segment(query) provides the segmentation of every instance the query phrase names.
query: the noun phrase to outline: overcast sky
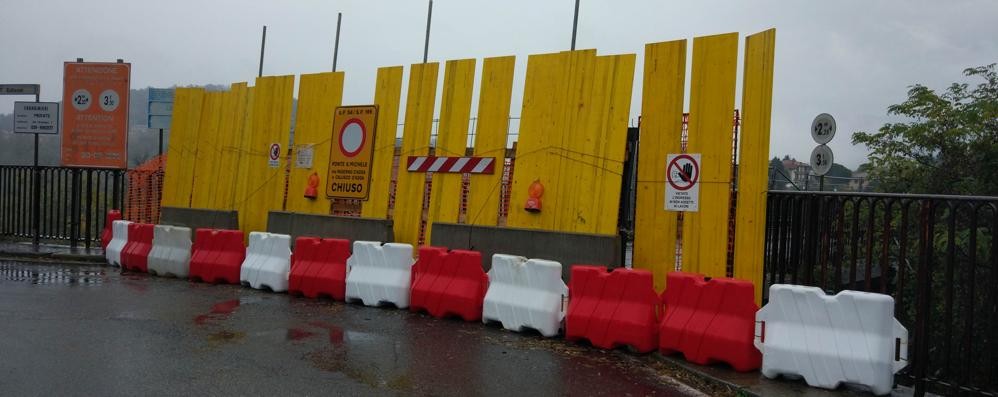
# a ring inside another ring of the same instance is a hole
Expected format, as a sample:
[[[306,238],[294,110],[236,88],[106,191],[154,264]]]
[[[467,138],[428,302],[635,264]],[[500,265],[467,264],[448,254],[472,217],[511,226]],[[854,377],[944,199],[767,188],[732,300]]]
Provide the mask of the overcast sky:
[[[944,1],[640,1],[582,0],[577,48],[596,48],[600,54],[636,53],[638,58],[631,114],[635,119],[639,112],[643,44],[727,32],[740,32],[742,36],[773,27],[777,29],[776,65],[770,156],[789,154],[805,161],[814,145],[809,136],[810,122],[817,113],[828,112],[837,118],[839,131],[831,145],[837,161],[851,168],[865,161],[867,149],[850,145],[850,133],[859,130],[875,130],[888,120],[885,107],[903,100],[908,85],[919,82],[939,89],[961,78],[963,68],[998,62],[998,0]],[[2,0],[0,28],[0,83],[41,83],[43,101],[59,101],[62,88],[62,62],[80,57],[90,61],[113,61],[120,57],[132,63],[132,88],[251,81],[257,74],[261,25],[268,25],[265,74],[296,74],[328,71],[331,65],[337,11],[344,13],[338,69],[346,72],[345,104],[371,103],[377,66],[406,65],[421,61],[427,2],[354,0],[294,1],[202,0],[196,1]],[[565,50],[570,44],[574,0],[495,1],[435,0],[429,57],[431,61],[464,58],[480,58],[514,54],[518,56],[512,115],[518,115],[527,55]],[[12,111],[14,97],[0,98],[0,113]]]

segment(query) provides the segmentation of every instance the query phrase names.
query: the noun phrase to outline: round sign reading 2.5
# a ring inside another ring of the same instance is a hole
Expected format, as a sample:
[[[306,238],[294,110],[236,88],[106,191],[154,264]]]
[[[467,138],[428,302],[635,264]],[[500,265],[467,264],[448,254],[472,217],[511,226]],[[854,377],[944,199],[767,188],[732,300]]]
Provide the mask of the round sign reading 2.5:
[[[71,101],[73,107],[78,111],[83,111],[87,110],[90,106],[91,102],[91,95],[89,91],[85,89],[77,89],[73,94]]]

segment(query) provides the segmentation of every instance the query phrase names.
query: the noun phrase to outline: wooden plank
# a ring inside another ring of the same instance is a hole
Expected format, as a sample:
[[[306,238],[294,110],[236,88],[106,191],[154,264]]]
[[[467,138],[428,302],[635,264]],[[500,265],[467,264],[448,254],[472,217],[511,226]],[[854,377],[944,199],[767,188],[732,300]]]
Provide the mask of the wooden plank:
[[[216,190],[218,160],[220,156],[220,151],[217,143],[219,134],[223,99],[226,93],[220,92],[207,92],[204,97],[196,142],[191,200],[191,208],[210,208],[212,198]]]
[[[286,160],[285,156],[288,144],[290,131],[290,117],[294,84],[294,75],[286,76],[269,76],[257,78],[252,105],[252,117],[250,131],[251,146],[245,154],[248,158],[249,169],[248,176],[248,183],[244,200],[247,213],[242,216],[241,227],[244,232],[265,231],[268,211],[281,209],[284,195],[284,185]],[[281,149],[277,167],[270,167],[268,159],[268,152],[272,143],[280,143]]]
[[[467,148],[467,138],[474,84],[476,59],[446,61],[438,131],[435,147],[435,156],[464,156]],[[458,173],[433,173],[428,213],[429,222],[458,223],[460,212],[462,175]],[[430,241],[432,227],[427,227],[425,231],[425,241]]]
[[[241,230],[246,221],[246,217],[248,212],[248,202],[247,198],[251,182],[250,177],[253,171],[251,170],[258,159],[257,156],[250,155],[250,150],[253,138],[252,133],[253,105],[255,99],[256,87],[247,87],[246,100],[240,134],[240,140],[238,146],[238,165],[236,185],[234,195],[234,202],[232,208],[237,210],[239,218],[239,223]]]
[[[543,204],[551,204],[546,210],[554,215],[552,230],[571,232],[588,232],[594,209],[590,200],[594,192],[595,174],[592,166],[594,162],[589,149],[598,140],[599,129],[598,120],[602,118],[603,107],[598,104],[605,97],[604,86],[595,84],[597,59],[595,50],[568,51],[569,61],[564,105],[555,111],[560,113],[561,119],[559,130],[562,131],[560,144],[550,149],[558,167],[558,171],[550,190],[545,189],[545,198],[555,200],[545,200]]]
[[[768,173],[774,61],[776,32],[774,28],[746,37],[743,76],[741,134],[739,152],[738,197],[736,212],[736,227],[734,253],[734,277],[750,281],[755,285],[755,302],[761,305],[762,296]]]
[[[471,174],[470,180],[467,209],[467,223],[476,225],[497,226],[501,194],[502,167],[504,162],[509,124],[509,115],[515,64],[515,56],[488,58],[484,59],[474,145],[474,156],[494,157],[496,162],[496,172],[490,175],[484,174]]]
[[[694,38],[687,153],[701,153],[700,197],[699,212],[687,212],[684,217],[683,244],[683,270],[702,273],[711,277],[726,277],[728,223],[730,198],[733,115],[737,67],[738,33],[730,33]]]
[[[666,274],[674,270],[677,227],[677,213],[665,211],[665,173],[667,154],[681,152],[682,117],[684,106],[685,79],[687,44],[686,39],[667,42],[653,43],[645,45],[642,91],[642,103],[638,153],[633,260],[633,267],[653,271],[656,291],[664,289]]]
[[[244,122],[246,104],[247,86],[245,82],[231,84],[230,89],[223,98],[222,113],[222,118],[220,126],[219,147],[220,154],[219,165],[221,172],[217,172],[216,192],[213,197],[211,209],[234,209],[235,192],[239,173],[239,146],[242,139],[242,126]]]
[[[163,195],[161,202],[163,206],[184,207],[190,207],[191,188],[193,180],[193,151],[196,147],[197,131],[203,103],[204,90],[200,88],[177,88],[175,92],[174,115],[168,140],[167,161],[165,167]]]
[[[597,129],[596,139],[587,143],[587,148],[591,154],[590,170],[593,174],[593,195],[580,195],[592,199],[592,204],[587,207],[595,211],[589,214],[593,221],[591,227],[579,231],[601,234],[617,234],[619,211],[613,211],[619,206],[629,118],[636,56],[632,54],[597,57],[597,76],[601,76],[597,81],[603,85],[600,116],[594,123]]]
[[[406,107],[401,158],[412,155],[428,155],[435,103],[439,63],[427,63],[425,64],[415,64],[411,65]],[[422,207],[425,182],[425,174],[400,171],[398,175],[398,183],[393,217],[395,242],[417,245],[422,215]]]
[[[344,80],[343,71],[300,75],[294,142],[287,201],[287,211],[312,214],[329,214],[330,204],[324,195],[325,179],[328,174],[330,144],[333,136],[332,126],[334,114],[333,110],[341,105]],[[297,148],[303,145],[311,146],[313,157],[312,168],[300,168],[296,166]],[[314,174],[320,179],[316,198],[308,198],[304,196],[309,177]]]
[[[400,105],[403,70],[402,66],[378,68],[374,102],[378,109],[378,117],[375,136],[370,193],[368,199],[362,203],[361,217],[387,219],[393,161],[396,141],[396,132]]]

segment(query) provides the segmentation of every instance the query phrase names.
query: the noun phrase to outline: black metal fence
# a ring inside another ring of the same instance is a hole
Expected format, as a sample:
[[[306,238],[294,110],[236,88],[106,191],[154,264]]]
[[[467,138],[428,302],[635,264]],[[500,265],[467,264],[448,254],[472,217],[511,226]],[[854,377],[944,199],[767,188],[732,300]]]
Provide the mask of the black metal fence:
[[[817,286],[831,293],[847,289],[889,294],[895,298],[895,315],[909,331],[909,366],[899,374],[899,383],[915,386],[916,394],[925,393],[998,396],[998,257],[994,235],[998,229],[998,197],[770,191],[768,201],[764,284],[785,283]]]
[[[0,235],[35,239],[37,229],[37,237],[46,240],[66,240],[74,247],[80,244],[88,248],[98,240],[107,210],[122,207],[125,181],[125,170],[79,168],[13,166],[0,166]],[[39,178],[38,191],[34,189],[35,178]],[[36,224],[35,205],[39,214]]]

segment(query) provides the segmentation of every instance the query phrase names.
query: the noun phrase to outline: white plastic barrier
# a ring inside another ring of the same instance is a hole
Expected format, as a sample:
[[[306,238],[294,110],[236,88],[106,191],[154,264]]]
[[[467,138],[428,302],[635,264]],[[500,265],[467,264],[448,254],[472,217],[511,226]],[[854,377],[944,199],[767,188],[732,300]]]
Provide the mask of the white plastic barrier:
[[[868,386],[876,395],[886,395],[892,391],[894,383],[893,375],[907,365],[907,331],[894,317],[894,299],[887,295],[854,291],[843,291],[834,296],[828,296],[820,288],[775,284],[770,287],[768,304],[757,312],[755,345],[763,354],[762,374],[769,378],[785,375],[792,378],[803,377],[809,386],[834,389],[844,382]]]
[[[109,265],[120,267],[121,265],[121,253],[127,241],[128,235],[128,225],[132,223],[132,222],[125,220],[117,220],[112,223],[112,239],[105,250],[105,256]]]
[[[411,268],[415,261],[412,255],[413,249],[410,244],[390,243],[383,245],[379,242],[357,241],[353,245],[353,253],[347,260],[346,301],[359,300],[368,306],[378,306],[383,303],[391,303],[400,309],[409,307],[411,275]]]
[[[184,227],[161,225],[155,225],[154,230],[152,247],[148,256],[148,272],[161,276],[168,275],[179,278],[184,278],[188,277],[192,245],[190,228]]]
[[[535,329],[547,337],[557,336],[565,315],[563,300],[568,295],[568,289],[562,278],[562,265],[558,262],[536,259],[528,260],[524,257],[500,254],[495,254],[492,258],[492,267],[489,273],[490,284],[484,299],[483,314],[483,322],[498,321],[508,330],[519,332],[526,327]]]
[[[290,271],[291,248],[291,239],[289,235],[260,232],[251,232],[245,258],[240,268],[240,279],[241,283],[256,289],[268,287],[275,292],[283,292],[288,290],[288,279]]]

